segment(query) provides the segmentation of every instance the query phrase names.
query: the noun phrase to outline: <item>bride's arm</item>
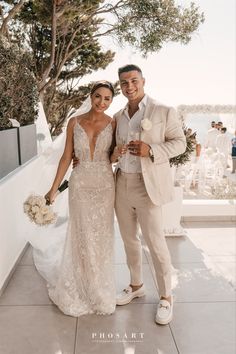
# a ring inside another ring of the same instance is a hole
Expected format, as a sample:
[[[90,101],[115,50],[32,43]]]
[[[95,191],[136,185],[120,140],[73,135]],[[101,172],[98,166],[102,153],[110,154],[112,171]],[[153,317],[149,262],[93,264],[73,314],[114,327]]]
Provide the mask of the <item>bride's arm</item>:
[[[113,163],[117,162],[120,154],[119,153],[119,152],[116,146],[116,120],[113,118],[112,122],[113,136],[112,142],[110,150],[110,162]]]
[[[50,204],[52,203],[55,198],[55,193],[56,195],[57,190],[61,183],[67,171],[72,159],[73,151],[73,129],[75,124],[75,120],[73,117],[68,123],[66,141],[64,151],[59,162],[55,178],[53,183],[49,191],[45,196],[46,199],[49,200]]]
[[[118,162],[120,157],[127,152],[127,145],[118,147],[116,143],[116,129],[117,123],[115,118],[114,117],[112,122],[113,134],[113,139],[112,144],[110,150],[111,151],[110,156],[110,161],[112,164]]]

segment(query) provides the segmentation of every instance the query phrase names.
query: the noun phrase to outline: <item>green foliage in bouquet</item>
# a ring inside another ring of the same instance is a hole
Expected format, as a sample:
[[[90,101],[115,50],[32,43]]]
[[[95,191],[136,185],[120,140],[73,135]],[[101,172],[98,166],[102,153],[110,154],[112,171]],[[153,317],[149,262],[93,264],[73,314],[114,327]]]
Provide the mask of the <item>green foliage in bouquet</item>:
[[[27,53],[18,48],[17,44],[11,44],[4,38],[0,36],[0,130],[10,128],[11,126],[9,119],[15,119],[19,122],[21,126],[33,123],[37,117],[38,93],[36,80],[32,70],[32,65],[30,57]]]
[[[169,160],[170,164],[170,166],[174,166],[178,167],[178,166],[186,164],[189,160],[190,162],[192,152],[195,150],[196,146],[196,133],[194,133],[190,135],[187,134],[187,129],[188,128],[184,127],[184,132],[186,139],[186,148],[185,152],[179,155],[174,157]]]

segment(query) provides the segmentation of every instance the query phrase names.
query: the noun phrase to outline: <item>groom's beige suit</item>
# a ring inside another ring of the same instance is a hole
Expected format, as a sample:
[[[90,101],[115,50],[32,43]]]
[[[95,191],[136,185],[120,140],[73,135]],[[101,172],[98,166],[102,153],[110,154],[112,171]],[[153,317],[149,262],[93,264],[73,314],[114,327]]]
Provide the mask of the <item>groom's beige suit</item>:
[[[162,228],[162,218],[161,205],[170,201],[173,199],[173,183],[170,170],[169,159],[184,152],[186,147],[186,141],[181,124],[176,115],[176,111],[172,108],[160,104],[148,96],[147,97],[142,120],[147,119],[151,121],[151,126],[150,130],[141,129],[141,140],[150,146],[153,152],[154,158],[146,157],[141,157],[141,173],[126,173],[118,169],[116,176],[116,201],[115,205],[117,217],[126,252],[128,266],[130,270],[132,285],[139,285],[143,283],[142,272],[142,252],[140,239],[137,235],[137,224],[139,223],[143,235],[151,254],[156,274],[157,282],[159,289],[159,295],[167,297],[171,295],[171,264],[169,252],[166,243]],[[117,132],[124,117],[124,108],[114,115],[117,123]]]

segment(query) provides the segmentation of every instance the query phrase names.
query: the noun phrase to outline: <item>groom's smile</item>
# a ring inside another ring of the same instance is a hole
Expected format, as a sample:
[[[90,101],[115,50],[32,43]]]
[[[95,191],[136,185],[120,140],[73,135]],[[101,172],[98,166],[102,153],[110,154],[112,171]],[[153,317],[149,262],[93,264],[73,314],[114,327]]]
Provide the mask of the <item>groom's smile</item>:
[[[133,71],[121,73],[119,79],[120,77],[120,84],[123,95],[128,98],[129,101],[139,101],[143,98],[144,94],[144,86],[145,80],[142,75],[142,74],[135,70],[133,70]]]

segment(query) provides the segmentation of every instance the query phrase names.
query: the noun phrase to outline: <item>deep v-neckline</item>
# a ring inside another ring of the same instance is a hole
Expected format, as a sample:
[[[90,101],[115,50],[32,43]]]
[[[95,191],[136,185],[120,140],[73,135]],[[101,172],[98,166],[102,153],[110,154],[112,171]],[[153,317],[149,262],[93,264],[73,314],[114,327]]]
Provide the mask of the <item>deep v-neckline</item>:
[[[82,131],[85,135],[87,139],[89,147],[90,155],[90,159],[92,163],[94,161],[95,151],[96,153],[97,142],[100,136],[107,128],[107,127],[111,125],[111,121],[102,129],[100,130],[96,136],[96,138],[94,146],[93,153],[92,153],[90,144],[90,140],[88,135],[84,127],[80,124],[79,120],[77,120],[76,125],[78,125],[81,129]]]

